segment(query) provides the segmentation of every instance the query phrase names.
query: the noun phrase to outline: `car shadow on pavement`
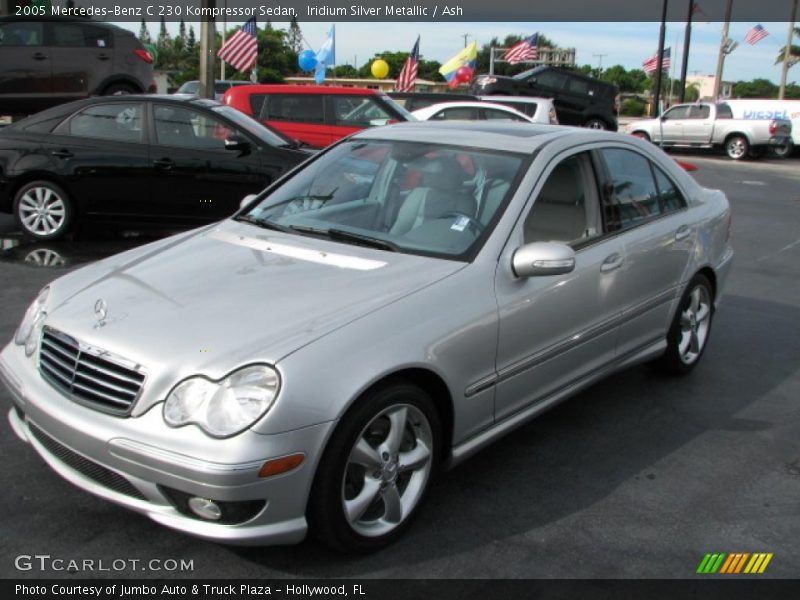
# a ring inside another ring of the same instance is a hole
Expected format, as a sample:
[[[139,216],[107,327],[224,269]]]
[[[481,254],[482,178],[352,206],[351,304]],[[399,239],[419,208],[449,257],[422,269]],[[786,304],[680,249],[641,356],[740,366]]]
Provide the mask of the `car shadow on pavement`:
[[[418,519],[402,539],[379,554],[363,557],[336,555],[311,539],[296,547],[260,548],[229,548],[238,557],[269,569],[304,577],[355,577],[377,571],[391,573],[403,565],[402,576],[413,574],[412,564],[460,554],[481,546],[494,546],[517,536],[526,536],[529,542],[512,544],[515,552],[532,552],[545,552],[536,542],[537,530],[599,503],[621,485],[635,481],[645,497],[657,476],[656,463],[711,431],[760,432],[774,426],[768,421],[736,417],[739,412],[763,398],[797,372],[796,358],[800,355],[800,308],[738,296],[727,296],[715,318],[714,331],[703,360],[689,377],[667,378],[644,365],[614,375],[588,389],[502,439],[450,472],[442,474],[432,489]],[[699,456],[676,489],[674,503],[666,499],[665,513],[685,509],[691,525],[692,511],[681,498],[716,493],[703,487],[707,471],[715,467]],[[492,576],[492,567],[488,564],[484,573],[459,573],[457,568],[446,573],[449,577]],[[565,564],[576,557],[564,556]],[[654,527],[660,517],[653,514]],[[622,524],[608,523],[610,529]]]

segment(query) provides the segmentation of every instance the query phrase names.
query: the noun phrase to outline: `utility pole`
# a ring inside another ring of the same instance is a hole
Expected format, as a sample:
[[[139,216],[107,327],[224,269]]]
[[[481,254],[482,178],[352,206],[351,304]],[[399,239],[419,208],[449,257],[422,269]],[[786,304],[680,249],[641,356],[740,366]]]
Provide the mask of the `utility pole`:
[[[214,72],[215,50],[215,22],[213,17],[209,16],[204,16],[201,21],[200,52],[200,67],[199,71],[200,87],[200,96],[211,99],[214,99]],[[201,0],[201,8],[207,9],[206,14],[212,14],[215,7],[215,0]]]
[[[594,53],[596,54],[592,54],[592,56],[598,58],[598,73],[597,75],[599,78],[602,74],[602,63],[603,57],[607,56],[609,54]]]
[[[668,0],[663,0],[658,50],[657,54],[658,60],[655,83],[654,100],[653,111],[654,109],[654,116],[659,116],[659,107],[662,75],[663,57],[665,41],[666,23]]]
[[[726,5],[723,29],[720,45],[715,79],[713,91],[713,100],[715,101],[719,98],[723,74],[725,57],[728,54],[735,48],[735,44],[731,42],[728,37],[732,8],[732,0],[727,0]]]
[[[687,74],[689,53],[691,38],[691,28],[695,7],[694,0],[689,0],[687,22],[685,33],[681,72],[679,90],[679,103],[683,103],[685,100],[685,94]]]
[[[467,40],[470,34],[463,34],[462,36],[464,39],[464,48],[468,47],[467,46]]]
[[[227,0],[224,0],[224,6],[226,10],[223,15],[223,21],[221,38],[221,42],[224,47],[226,40],[227,18]],[[226,64],[225,60],[220,59],[220,79],[225,81],[226,77]]]
[[[793,0],[791,15],[789,23],[786,46],[784,50],[784,55],[781,74],[781,78],[778,99],[783,100],[785,96],[785,91],[788,72],[790,66],[791,48],[793,37],[794,24],[796,20],[797,12],[798,0]]]

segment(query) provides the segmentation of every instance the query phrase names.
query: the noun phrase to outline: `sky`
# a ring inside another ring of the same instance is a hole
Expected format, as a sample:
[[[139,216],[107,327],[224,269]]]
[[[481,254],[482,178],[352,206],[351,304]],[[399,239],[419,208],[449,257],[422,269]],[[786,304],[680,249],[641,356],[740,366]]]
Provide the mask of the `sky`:
[[[558,23],[488,23],[447,22],[425,23],[386,23],[336,22],[336,44],[337,64],[352,64],[357,61],[359,66],[376,53],[386,50],[410,52],[417,35],[421,35],[420,50],[422,58],[444,62],[463,48],[466,33],[470,42],[477,41],[479,47],[494,37],[502,39],[508,34],[529,35],[538,30],[560,46],[576,48],[576,61],[579,65],[588,64],[597,67],[601,59],[603,68],[619,64],[627,69],[640,68],[643,61],[657,51],[660,23],[596,23],[580,22]],[[781,66],[773,64],[786,39],[788,23],[763,23],[770,35],[754,46],[744,43],[744,35],[756,23],[731,23],[729,36],[740,44],[726,59],[723,79],[727,81],[750,80],[756,78],[765,78],[777,83],[780,78]],[[706,75],[715,73],[722,23],[693,23],[688,73]],[[675,77],[679,77],[685,23],[667,23],[665,46],[672,48],[672,59],[675,66]],[[313,22],[300,22],[304,38],[317,50],[326,36],[331,23]],[[788,82],[800,81],[800,64],[789,71]],[[138,33],[139,23],[116,23]],[[150,32],[155,38],[159,23],[149,23]],[[168,23],[170,34],[177,33],[178,23]],[[194,23],[195,33],[199,35],[199,23]],[[277,28],[286,28],[287,24],[276,24]]]

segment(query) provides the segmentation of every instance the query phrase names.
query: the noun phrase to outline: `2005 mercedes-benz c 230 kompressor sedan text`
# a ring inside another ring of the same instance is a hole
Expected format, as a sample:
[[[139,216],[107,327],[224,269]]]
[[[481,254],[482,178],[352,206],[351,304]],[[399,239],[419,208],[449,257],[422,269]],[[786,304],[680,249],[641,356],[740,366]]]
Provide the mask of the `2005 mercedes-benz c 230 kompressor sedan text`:
[[[672,373],[688,373],[701,358],[731,261],[729,204],[721,192],[702,188],[659,149],[640,140],[611,133],[548,126],[452,122],[396,125],[362,132],[311,158],[243,207],[233,218],[113,256],[64,276],[41,291],[0,358],[0,372],[14,399],[9,422],[52,468],[75,485],[181,531],[229,544],[297,543],[309,529],[328,543],[351,551],[374,551],[400,535],[416,512],[438,468],[452,466],[506,432],[609,373],[647,360]]]

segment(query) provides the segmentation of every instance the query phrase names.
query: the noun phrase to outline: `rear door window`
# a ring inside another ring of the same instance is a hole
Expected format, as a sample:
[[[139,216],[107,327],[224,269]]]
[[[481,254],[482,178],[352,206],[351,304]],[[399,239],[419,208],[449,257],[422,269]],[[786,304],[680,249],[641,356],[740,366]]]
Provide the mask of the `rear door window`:
[[[161,105],[154,108],[154,115],[157,144],[207,150],[225,150],[225,141],[233,132],[227,125],[204,113],[182,107]]]
[[[567,79],[567,75],[565,74],[550,70],[546,70],[536,75],[536,83],[537,85],[553,89],[562,89]]]
[[[710,114],[710,105],[693,105],[690,109],[688,118],[698,120],[704,120],[709,118]]]
[[[112,37],[109,30],[99,27],[88,25],[72,23],[52,23],[52,39],[50,45],[58,47],[72,47],[105,48],[111,47],[112,43]]]
[[[323,96],[318,94],[272,94],[262,107],[261,114],[262,120],[324,124]]]
[[[87,108],[73,116],[70,120],[56,129],[56,133],[66,133],[74,136],[134,143],[143,141],[142,114],[142,105],[138,103],[115,103],[111,104],[95,105]]]

